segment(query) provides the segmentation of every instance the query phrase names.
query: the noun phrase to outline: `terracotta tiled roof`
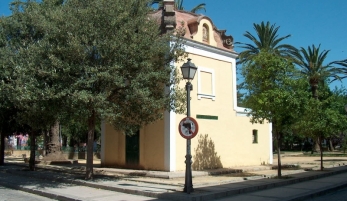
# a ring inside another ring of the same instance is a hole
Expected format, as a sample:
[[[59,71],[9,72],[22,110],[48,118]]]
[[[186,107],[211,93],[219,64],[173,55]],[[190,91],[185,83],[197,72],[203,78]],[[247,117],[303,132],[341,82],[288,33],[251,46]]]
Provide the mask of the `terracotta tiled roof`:
[[[217,44],[217,48],[218,48],[234,52],[233,45],[226,45],[223,41],[223,40],[228,39],[233,43],[233,37],[231,36],[226,36],[225,34],[226,30],[220,30],[216,27],[211,19],[207,16],[186,11],[180,10],[175,10],[176,26],[177,28],[183,26],[186,31],[184,37],[189,39],[191,40],[195,40],[194,37],[199,30],[197,30],[199,24],[202,19],[206,19],[207,20],[211,23],[213,31],[213,37]],[[157,10],[150,14],[150,15],[156,19],[160,22],[162,21],[162,10]]]
[[[230,51],[234,51],[232,46],[228,48],[223,45],[223,41],[222,37],[225,36],[225,30],[220,30],[215,26],[213,22],[208,16],[202,15],[180,10],[175,11],[177,26],[181,26],[182,22],[183,22],[186,32],[184,37],[192,39],[193,38],[194,40],[194,36],[199,30],[194,29],[194,24],[198,25],[202,19],[206,19],[206,20],[210,21],[211,24],[213,28],[213,36],[215,40],[217,43],[217,47],[223,49],[229,50]],[[232,37],[231,38],[233,41]]]

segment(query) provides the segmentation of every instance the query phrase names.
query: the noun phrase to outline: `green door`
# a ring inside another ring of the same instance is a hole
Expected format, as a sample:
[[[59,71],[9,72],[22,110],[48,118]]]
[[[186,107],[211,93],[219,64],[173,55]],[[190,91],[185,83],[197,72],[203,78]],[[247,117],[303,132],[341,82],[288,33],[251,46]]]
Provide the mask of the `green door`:
[[[137,165],[139,164],[139,131],[137,131],[134,135],[130,136],[126,135],[126,164]]]

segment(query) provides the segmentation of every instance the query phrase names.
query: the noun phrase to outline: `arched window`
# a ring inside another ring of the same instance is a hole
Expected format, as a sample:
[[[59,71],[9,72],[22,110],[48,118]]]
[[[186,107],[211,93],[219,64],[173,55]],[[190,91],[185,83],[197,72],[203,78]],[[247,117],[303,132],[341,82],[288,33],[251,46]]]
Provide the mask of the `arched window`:
[[[209,32],[209,28],[207,24],[204,24],[203,27],[202,32],[203,30],[202,41],[208,43],[209,43],[209,34],[210,36]]]

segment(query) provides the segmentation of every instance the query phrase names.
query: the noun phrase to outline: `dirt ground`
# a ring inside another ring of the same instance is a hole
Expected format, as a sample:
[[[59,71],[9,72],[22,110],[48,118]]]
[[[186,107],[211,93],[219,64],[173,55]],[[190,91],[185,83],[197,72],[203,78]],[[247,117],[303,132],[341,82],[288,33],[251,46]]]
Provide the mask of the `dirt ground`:
[[[304,155],[300,152],[294,153],[296,152],[292,153],[286,153],[281,155],[281,161],[282,165],[285,164],[297,164],[301,166],[302,167],[313,167],[320,166],[320,157],[316,153],[315,156],[308,155]],[[346,165],[347,163],[347,154],[339,153],[340,152],[335,152],[333,153],[327,153],[323,155],[323,165],[327,168],[333,166]],[[273,164],[273,165],[277,165],[278,160],[277,159],[277,155],[274,155]],[[330,156],[332,155],[340,155],[338,156]]]

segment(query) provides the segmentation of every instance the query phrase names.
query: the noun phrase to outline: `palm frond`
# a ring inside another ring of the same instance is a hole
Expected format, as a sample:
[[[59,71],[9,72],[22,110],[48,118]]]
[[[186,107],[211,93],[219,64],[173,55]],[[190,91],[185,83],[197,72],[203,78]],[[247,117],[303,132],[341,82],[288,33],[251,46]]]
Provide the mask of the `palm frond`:
[[[295,57],[295,62],[298,66],[302,68],[303,74],[307,77],[310,82],[314,83],[319,83],[332,77],[332,81],[344,79],[347,74],[347,60],[334,61],[327,63],[329,64],[324,64],[330,51],[331,50],[321,50],[320,44],[317,46],[313,45],[306,48],[301,47],[299,51],[293,54],[294,59]]]
[[[190,12],[195,13],[198,11],[204,10],[206,13],[206,7],[205,9],[206,4],[204,3],[202,3],[196,6],[192,9],[191,10]]]
[[[200,3],[202,4],[199,4],[192,9],[191,10],[190,12],[195,13],[199,11],[204,10],[206,13],[206,7],[205,9],[206,4],[204,3]],[[174,3],[175,9],[180,10],[185,10],[183,5],[184,1],[185,0],[175,0],[175,5]],[[149,3],[150,7],[151,6],[155,4],[158,4],[160,8],[163,4],[163,0],[151,0]]]
[[[240,58],[239,63],[246,62],[246,60],[251,58],[253,54],[257,54],[261,51],[271,52],[280,56],[284,58],[291,58],[293,54],[298,51],[296,48],[288,44],[280,44],[284,40],[290,37],[292,35],[287,35],[279,38],[278,31],[280,27],[275,24],[271,24],[270,22],[262,22],[259,24],[253,23],[253,28],[256,34],[254,35],[248,31],[245,32],[244,36],[255,44],[238,43],[244,45],[240,47],[244,49],[244,51],[240,53]]]

